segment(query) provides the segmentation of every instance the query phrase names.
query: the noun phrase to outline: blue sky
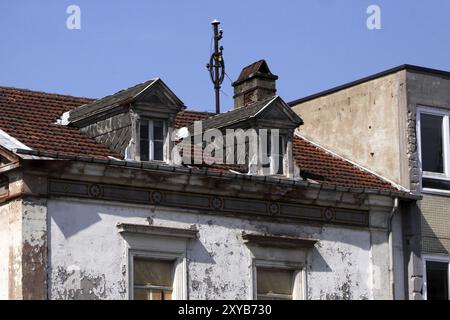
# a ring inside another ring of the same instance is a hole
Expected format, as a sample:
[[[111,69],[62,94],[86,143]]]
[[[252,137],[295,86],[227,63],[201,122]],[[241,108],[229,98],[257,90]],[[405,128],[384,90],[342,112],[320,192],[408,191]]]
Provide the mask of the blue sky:
[[[214,109],[214,94],[205,65],[209,59],[212,30],[209,22],[218,17],[224,30],[223,46],[228,75],[234,81],[242,67],[261,58],[267,59],[272,72],[279,76],[278,92],[285,100],[289,101],[405,63],[414,64],[450,71],[450,0],[390,0],[345,0],[263,1],[259,0],[221,1],[194,0],[190,1],[150,0],[118,1],[94,0],[28,0],[0,1],[0,85],[90,97],[101,97],[154,77],[161,77],[187,106],[201,111]],[[367,7],[373,4],[381,6],[381,30],[370,30],[366,27]],[[67,7],[74,4],[81,8],[81,30],[66,29]],[[233,92],[230,81],[226,78],[223,84],[222,111],[231,109]]]

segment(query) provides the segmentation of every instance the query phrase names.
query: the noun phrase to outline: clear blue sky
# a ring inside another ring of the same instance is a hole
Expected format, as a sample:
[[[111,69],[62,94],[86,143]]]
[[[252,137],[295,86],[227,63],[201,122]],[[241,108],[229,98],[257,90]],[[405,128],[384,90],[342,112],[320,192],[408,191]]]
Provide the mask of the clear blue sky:
[[[0,85],[18,87],[88,97],[101,97],[154,77],[161,77],[186,105],[197,110],[213,110],[214,95],[205,65],[209,59],[212,30],[210,23],[215,17],[221,21],[224,32],[223,43],[228,76],[235,80],[243,66],[262,58],[267,60],[272,71],[279,76],[278,92],[285,100],[289,101],[405,63],[450,70],[450,1],[446,0],[345,0],[263,1],[259,0],[219,1],[194,0],[190,1],[151,0],[117,1],[95,0],[40,0],[1,0],[0,5]],[[367,7],[373,3],[381,7],[382,30],[367,30]],[[66,29],[67,6],[75,4],[81,7],[81,30]],[[230,81],[225,78],[222,110],[231,109],[233,92]]]

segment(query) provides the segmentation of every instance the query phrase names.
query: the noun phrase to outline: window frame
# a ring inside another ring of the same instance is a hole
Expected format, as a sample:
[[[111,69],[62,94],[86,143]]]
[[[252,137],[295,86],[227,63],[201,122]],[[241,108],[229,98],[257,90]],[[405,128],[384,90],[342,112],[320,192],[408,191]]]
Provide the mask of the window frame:
[[[165,153],[167,133],[167,119],[162,119],[142,118],[138,121],[139,127],[139,140],[138,138],[139,144],[139,159],[141,162],[141,150],[140,146],[141,142],[141,123],[147,122],[148,128],[148,146],[149,150],[148,161],[165,161],[166,157]],[[154,160],[154,141],[155,143],[154,134],[154,121],[162,121],[163,125],[163,139],[161,140],[158,139],[157,142],[163,142],[163,156],[161,160]]]
[[[258,278],[257,277],[257,268],[274,269],[294,271],[293,280],[292,300],[302,300],[306,299],[306,269],[303,263],[290,262],[270,260],[257,259],[253,259],[252,264],[252,284],[253,300],[258,300],[257,282]]]
[[[425,192],[445,194],[446,195],[450,195],[450,190],[429,188],[423,187],[423,178],[450,182],[450,110],[445,110],[432,107],[418,106],[416,114],[416,132],[417,142],[418,162],[420,173],[420,189]],[[439,173],[423,171],[422,164],[422,145],[421,122],[421,114],[425,114],[443,117],[442,125],[443,157],[443,163],[444,173]]]
[[[422,296],[424,300],[428,300],[427,297],[427,274],[426,263],[430,261],[430,262],[434,262],[447,263],[448,265],[448,273],[447,277],[448,285],[448,299],[450,302],[450,256],[445,255],[433,254],[422,255],[423,271],[423,291]]]
[[[134,281],[133,277],[134,265],[134,256],[138,255],[142,258],[146,259],[161,260],[169,260],[176,261],[174,272],[174,282],[173,287],[172,300],[188,300],[188,251],[192,241],[198,237],[198,231],[191,229],[181,229],[159,226],[122,223],[117,224],[118,231],[124,241],[125,257],[124,266],[127,273],[127,295],[128,299],[134,299]]]
[[[186,300],[185,285],[183,282],[187,281],[186,280],[185,272],[186,268],[186,260],[184,255],[177,254],[173,253],[168,253],[149,251],[128,249],[128,258],[129,296],[129,300],[134,300],[134,259],[136,258],[152,260],[158,261],[173,262],[173,269],[172,300]]]

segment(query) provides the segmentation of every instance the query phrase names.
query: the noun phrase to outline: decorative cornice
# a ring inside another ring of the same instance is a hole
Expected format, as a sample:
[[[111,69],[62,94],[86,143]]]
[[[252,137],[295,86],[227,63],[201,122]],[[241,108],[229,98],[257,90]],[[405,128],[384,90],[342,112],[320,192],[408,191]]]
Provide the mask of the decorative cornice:
[[[252,234],[243,232],[242,237],[245,243],[259,245],[257,246],[271,247],[275,247],[291,249],[310,248],[314,247],[314,245],[319,241],[315,239],[286,236],[280,236],[269,234]]]
[[[255,216],[272,220],[276,219],[304,222],[339,224],[368,227],[369,223],[369,211],[334,208],[300,204],[292,202],[264,200],[183,192],[152,189],[75,181],[49,179],[48,184],[48,195],[53,196],[63,196],[142,204],[163,206],[203,211],[213,214],[231,216]]]
[[[120,223],[116,225],[119,230],[119,233],[124,234],[137,234],[146,235],[161,236],[181,238],[188,239],[194,239],[198,237],[198,230],[194,229],[181,229],[175,228],[161,227],[149,225],[141,225]]]

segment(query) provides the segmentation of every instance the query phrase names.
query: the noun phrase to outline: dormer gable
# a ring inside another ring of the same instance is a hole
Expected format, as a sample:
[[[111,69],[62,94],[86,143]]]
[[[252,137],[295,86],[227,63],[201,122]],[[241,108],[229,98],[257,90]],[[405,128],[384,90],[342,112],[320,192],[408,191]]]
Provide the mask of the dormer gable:
[[[292,154],[292,139],[295,131],[303,122],[301,118],[291,110],[281,97],[276,96],[265,100],[224,113],[212,116],[188,127],[192,142],[203,141],[203,147],[207,147],[209,137],[214,136],[214,141],[225,141],[224,145],[218,148],[223,150],[220,162],[229,165],[246,165],[249,174],[262,175],[281,175],[293,178],[296,172]],[[232,148],[228,143],[228,139],[234,140]],[[236,136],[230,138],[230,134],[234,134]],[[237,135],[245,135],[242,139]],[[218,134],[222,137],[217,140]],[[248,145],[253,142],[253,146]],[[230,153],[234,154],[230,158]]]
[[[85,134],[119,154],[125,159],[129,160],[146,161],[153,160],[164,161],[168,160],[170,152],[169,129],[174,127],[176,114],[185,108],[183,103],[167,86],[161,79],[157,78],[145,82],[69,111],[65,117],[68,118],[68,125],[79,128]]]

